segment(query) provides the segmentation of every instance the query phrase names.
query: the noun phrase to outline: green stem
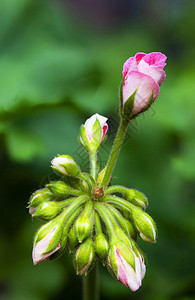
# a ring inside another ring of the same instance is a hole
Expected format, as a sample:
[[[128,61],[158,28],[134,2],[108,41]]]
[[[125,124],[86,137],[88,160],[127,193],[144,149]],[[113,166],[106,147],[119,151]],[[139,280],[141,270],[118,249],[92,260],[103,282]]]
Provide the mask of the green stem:
[[[108,187],[106,191],[105,190],[105,195],[111,194],[113,193],[117,193],[115,192],[125,194],[129,189],[123,186],[117,185],[115,185],[113,186]]]
[[[87,276],[83,276],[83,300],[99,300],[99,296],[98,288],[99,284],[98,273],[98,268],[97,261],[93,268]]]
[[[90,159],[91,171],[91,175],[94,179],[95,181],[96,179],[97,165],[97,156],[96,152],[94,153],[90,153]]]
[[[125,200],[119,197],[113,196],[106,196],[103,200],[102,202],[106,202],[116,204],[120,206],[122,208],[123,208],[127,209],[131,211],[131,210],[133,207],[134,206]]]
[[[107,211],[104,206],[104,205],[101,204],[97,202],[95,204],[95,208],[101,217],[107,228],[110,236],[110,238],[114,236],[115,232],[115,228],[109,215],[107,212]]]
[[[99,216],[97,212],[95,212],[95,229],[97,234],[100,233],[102,233],[101,224]]]
[[[60,207],[64,207],[69,205],[73,203],[72,202],[76,200],[78,198],[76,197],[72,197],[74,198],[69,198],[62,201],[59,201],[58,203]]]
[[[129,121],[125,119],[122,119],[114,142],[109,158],[106,168],[106,170],[101,184],[105,190],[106,188],[109,183],[115,166],[116,162],[120,149],[122,143],[129,124]]]
[[[79,178],[80,178],[86,182],[88,186],[89,190],[90,190],[92,186],[92,182],[91,181],[87,176],[82,173],[79,174]]]

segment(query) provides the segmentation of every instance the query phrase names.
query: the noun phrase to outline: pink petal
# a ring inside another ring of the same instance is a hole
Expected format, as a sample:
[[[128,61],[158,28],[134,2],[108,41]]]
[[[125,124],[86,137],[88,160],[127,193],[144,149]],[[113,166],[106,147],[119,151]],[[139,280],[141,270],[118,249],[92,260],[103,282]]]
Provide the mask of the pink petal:
[[[132,71],[126,77],[125,82],[123,88],[123,103],[125,103],[130,96],[137,90],[135,97],[133,112],[133,114],[136,114],[143,110],[143,109],[147,104],[153,92],[153,100],[155,100],[159,93],[159,87],[152,77],[136,71]]]
[[[163,69],[154,65],[148,65],[150,64],[144,61],[146,60],[142,59],[139,64],[138,67],[138,71],[145,74],[150,76],[160,85],[161,85],[163,81],[164,81],[166,77],[165,73]]]
[[[153,53],[146,54],[143,58],[144,61],[150,65],[162,68],[166,65],[165,60],[166,62],[167,57],[163,54],[160,52],[151,52]]]
[[[102,135],[101,140],[102,142],[104,138],[108,129],[108,127],[107,123],[103,126],[102,131]]]

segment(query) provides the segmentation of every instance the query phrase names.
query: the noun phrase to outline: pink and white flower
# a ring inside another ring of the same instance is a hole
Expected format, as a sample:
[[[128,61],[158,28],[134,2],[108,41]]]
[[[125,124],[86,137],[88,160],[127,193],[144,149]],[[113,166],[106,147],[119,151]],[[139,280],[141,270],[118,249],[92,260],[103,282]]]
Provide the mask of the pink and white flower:
[[[55,234],[57,230],[58,226],[57,224],[45,237],[36,243],[35,244],[33,248],[33,251],[32,256],[34,265],[35,265],[41,262],[60,249],[60,244],[53,250],[47,253],[44,253],[47,251],[49,244],[50,246],[51,241]]]
[[[91,142],[93,133],[93,126],[96,120],[97,118],[101,126],[101,142],[102,142],[105,136],[108,129],[108,124],[105,122],[109,119],[97,113],[93,115],[88,119],[87,119],[84,125],[89,142]]]
[[[142,279],[144,278],[146,269],[145,266],[144,261],[141,255],[139,257],[135,254],[133,250],[129,248],[129,252],[130,250],[133,255],[135,260],[135,270],[132,266],[125,258],[123,254],[117,246],[114,246],[114,253],[115,267],[115,271],[110,260],[110,257],[108,257],[109,266],[114,272],[118,281],[119,281],[133,291],[134,291],[138,290],[142,283]]]
[[[130,96],[135,92],[134,106],[133,108],[132,115],[135,115],[141,112],[147,105],[153,93],[153,102],[159,94],[159,88],[162,83],[166,77],[165,73],[163,69],[166,64],[165,62],[167,58],[165,55],[159,52],[153,52],[148,54],[142,53],[137,53],[134,57],[130,57],[124,64],[123,69],[123,78],[124,82],[123,89],[123,106]]]

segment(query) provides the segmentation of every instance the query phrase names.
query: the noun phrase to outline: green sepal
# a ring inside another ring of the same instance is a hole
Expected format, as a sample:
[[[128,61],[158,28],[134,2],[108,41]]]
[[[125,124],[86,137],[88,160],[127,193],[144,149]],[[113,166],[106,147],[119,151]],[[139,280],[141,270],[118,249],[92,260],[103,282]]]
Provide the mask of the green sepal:
[[[122,115],[123,118],[129,120],[131,119],[131,117],[133,110],[135,98],[135,95],[137,91],[137,88],[134,93],[126,100],[123,106]]]
[[[86,133],[86,130],[84,125],[81,125],[80,134],[80,135],[79,139],[81,144],[82,144],[88,151],[90,147],[90,143]]]
[[[44,202],[39,205],[35,212],[32,216],[33,217],[38,217],[47,220],[49,220],[53,218],[59,213],[60,209],[60,208],[59,204],[54,201],[50,201],[48,202]]]
[[[101,133],[102,131],[100,123],[98,119],[96,117],[96,120],[93,125],[92,132],[92,136],[90,146],[90,152],[96,152],[100,145],[101,141]]]

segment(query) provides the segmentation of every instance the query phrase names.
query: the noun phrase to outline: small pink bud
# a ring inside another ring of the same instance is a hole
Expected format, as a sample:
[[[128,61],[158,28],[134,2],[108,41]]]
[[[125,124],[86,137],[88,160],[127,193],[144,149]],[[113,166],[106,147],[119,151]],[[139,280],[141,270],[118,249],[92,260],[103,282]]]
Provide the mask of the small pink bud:
[[[166,77],[165,73],[163,69],[166,64],[165,62],[167,58],[165,55],[159,52],[153,52],[148,54],[142,53],[137,53],[134,57],[130,57],[125,63],[123,67],[123,78],[124,82],[123,89],[123,105],[135,91],[134,105],[133,106],[132,115],[135,115],[139,113],[144,110],[151,100],[152,95],[153,97],[152,101],[155,100],[159,93],[159,88],[162,83]]]
[[[32,256],[34,265],[35,265],[41,262],[51,255],[52,254],[58,250],[59,250],[60,246],[60,244],[53,250],[47,253],[45,253],[47,250],[49,246],[52,241],[52,239],[57,231],[58,225],[56,225],[45,237],[36,243],[35,244],[33,248],[33,251]]]
[[[107,122],[108,118],[107,118],[96,113],[93,116],[86,120],[85,124],[84,125],[89,142],[91,142],[93,131],[93,126],[97,118],[100,123],[101,129],[101,142],[102,142],[105,136],[108,129],[108,126],[106,122]]]

